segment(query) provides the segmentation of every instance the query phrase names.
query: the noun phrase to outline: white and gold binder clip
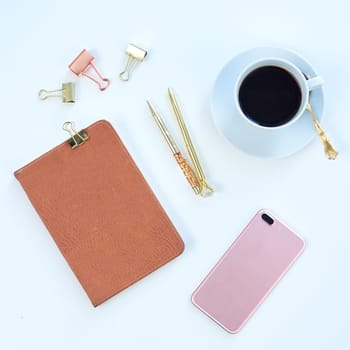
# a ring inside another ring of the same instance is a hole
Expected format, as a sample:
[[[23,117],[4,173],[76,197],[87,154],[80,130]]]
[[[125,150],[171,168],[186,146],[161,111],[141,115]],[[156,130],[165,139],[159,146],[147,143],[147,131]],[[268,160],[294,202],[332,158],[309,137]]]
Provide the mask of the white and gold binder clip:
[[[70,148],[74,149],[86,142],[89,139],[88,135],[84,129],[78,132],[75,130],[74,126],[74,122],[73,122],[68,121],[63,124],[62,128],[69,133],[71,137],[67,140],[67,143],[72,147]]]
[[[61,89],[53,90],[49,91],[44,89],[41,89],[38,94],[40,99],[42,100],[46,100],[48,98],[57,98],[61,97],[63,103],[74,103],[75,101],[75,86],[73,82],[69,82],[67,83],[63,83]]]
[[[130,43],[127,48],[126,52],[125,52],[128,57],[127,56],[127,61],[124,69],[119,75],[120,79],[125,82],[129,80],[132,72],[137,64],[143,61],[147,54],[147,51],[138,47],[135,45]]]
[[[84,76],[92,81],[97,84],[100,90],[103,91],[108,88],[109,84],[110,84],[110,80],[102,76],[94,65],[95,57],[90,54],[85,48],[73,61],[69,66],[70,70],[79,77]],[[88,74],[88,71],[93,72],[93,75]]]

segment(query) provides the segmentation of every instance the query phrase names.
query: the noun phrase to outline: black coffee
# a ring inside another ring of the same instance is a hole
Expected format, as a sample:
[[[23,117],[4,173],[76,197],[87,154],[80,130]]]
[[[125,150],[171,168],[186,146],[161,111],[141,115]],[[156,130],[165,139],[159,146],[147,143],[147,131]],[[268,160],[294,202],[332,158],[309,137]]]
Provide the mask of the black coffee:
[[[298,83],[290,73],[280,67],[272,66],[264,66],[254,70],[246,76],[241,85],[239,91],[239,100],[240,106],[244,114],[252,121],[260,125],[270,127],[276,127],[285,124],[295,116],[299,109],[301,102],[301,91]]]

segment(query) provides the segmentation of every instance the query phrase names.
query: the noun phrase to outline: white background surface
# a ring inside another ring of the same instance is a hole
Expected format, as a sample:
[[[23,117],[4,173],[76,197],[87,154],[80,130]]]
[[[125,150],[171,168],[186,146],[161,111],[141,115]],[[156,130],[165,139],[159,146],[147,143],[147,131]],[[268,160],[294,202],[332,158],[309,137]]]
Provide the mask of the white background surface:
[[[0,201],[1,205],[0,248],[0,348],[4,350],[21,349],[187,349],[195,347],[205,349],[350,349],[349,219],[350,175],[350,123],[349,110],[350,52],[348,36],[350,29],[350,6],[346,0],[322,1],[220,1],[210,2],[196,1],[2,1],[0,15],[1,73]],[[97,308],[93,308],[14,177],[12,172],[67,138],[60,125],[67,120],[75,120],[78,127],[84,127],[101,118],[111,121],[185,241],[186,250],[180,257]],[[312,62],[325,81],[326,106],[323,124],[340,151],[339,159],[331,162],[325,158],[318,138],[298,154],[280,160],[262,160],[247,156],[230,146],[215,129],[210,115],[209,100],[214,79],[223,65],[233,56],[244,50],[265,45],[295,49]],[[264,207],[269,208],[306,239],[307,245],[305,252],[240,333],[236,335],[228,334],[189,303],[191,293],[257,210]],[[186,183],[146,108],[145,98],[153,99],[179,142],[181,138],[166,96],[167,86],[173,87],[178,96],[209,181],[217,190],[214,196],[204,199],[195,197]],[[96,57],[96,67],[113,82],[108,90],[101,92],[88,80],[75,78],[66,67],[83,48],[88,48]],[[125,61],[124,51],[129,41],[149,49],[149,57],[137,68],[130,83],[121,83],[117,76]],[[77,81],[77,103],[67,106],[58,100],[40,102],[36,95],[40,88],[58,88],[63,81]]]

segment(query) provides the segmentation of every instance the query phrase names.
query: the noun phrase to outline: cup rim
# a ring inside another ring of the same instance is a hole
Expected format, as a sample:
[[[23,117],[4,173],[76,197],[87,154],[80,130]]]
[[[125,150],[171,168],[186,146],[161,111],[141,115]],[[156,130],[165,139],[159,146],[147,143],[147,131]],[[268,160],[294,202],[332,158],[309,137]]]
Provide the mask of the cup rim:
[[[304,114],[306,107],[308,99],[309,90],[307,85],[307,81],[304,75],[300,69],[293,63],[288,60],[283,58],[273,57],[266,57],[254,61],[245,66],[245,67],[239,75],[236,81],[234,89],[234,95],[235,105],[239,113],[247,122],[256,127],[268,130],[277,130],[289,126],[294,123]],[[275,126],[266,126],[256,123],[247,117],[242,110],[240,105],[238,96],[240,87],[242,83],[246,76],[256,69],[264,66],[273,65],[268,63],[269,61],[276,62],[276,63],[280,62],[285,64],[285,65],[293,68],[294,72],[292,72],[283,66],[275,65],[288,71],[288,73],[292,75],[297,82],[301,91],[302,96],[302,100],[298,109],[297,113],[286,123],[281,125]],[[297,76],[293,73],[297,71]],[[258,64],[266,62],[266,64]]]

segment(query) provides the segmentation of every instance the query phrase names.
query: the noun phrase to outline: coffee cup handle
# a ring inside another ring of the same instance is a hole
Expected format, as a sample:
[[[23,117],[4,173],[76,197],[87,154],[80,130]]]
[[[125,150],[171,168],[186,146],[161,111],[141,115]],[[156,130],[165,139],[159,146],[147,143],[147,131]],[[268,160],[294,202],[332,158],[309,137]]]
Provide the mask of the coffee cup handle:
[[[309,91],[314,90],[314,89],[319,87],[322,86],[323,82],[323,79],[321,77],[317,76],[316,77],[310,78],[307,80],[306,80]]]

